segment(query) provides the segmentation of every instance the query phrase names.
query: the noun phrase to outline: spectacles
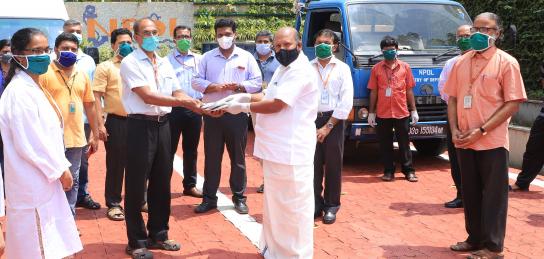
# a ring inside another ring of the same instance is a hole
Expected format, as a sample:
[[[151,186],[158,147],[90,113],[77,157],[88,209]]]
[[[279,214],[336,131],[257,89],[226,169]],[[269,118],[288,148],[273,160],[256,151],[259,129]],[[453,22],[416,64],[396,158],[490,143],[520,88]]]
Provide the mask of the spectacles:
[[[158,35],[158,31],[156,30],[152,31],[143,31],[142,35],[147,37],[152,36],[156,36]]]
[[[471,27],[470,32],[473,33],[480,32],[485,34],[492,30],[495,31],[499,29],[496,27]]]
[[[456,38],[457,40],[462,39],[468,39],[472,36],[470,35],[458,35],[460,36],[456,36]]]
[[[24,50],[24,51],[28,51],[35,55],[48,54],[50,54],[52,50],[52,48],[48,47],[43,49],[41,48],[25,49]]]
[[[174,38],[177,40],[182,39],[191,39],[191,36],[189,35],[178,35]]]

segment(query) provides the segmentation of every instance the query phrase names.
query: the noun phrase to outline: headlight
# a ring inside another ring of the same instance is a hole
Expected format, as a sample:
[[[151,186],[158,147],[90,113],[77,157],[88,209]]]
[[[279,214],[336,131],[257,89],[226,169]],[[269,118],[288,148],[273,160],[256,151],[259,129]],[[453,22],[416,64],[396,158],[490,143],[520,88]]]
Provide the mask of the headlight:
[[[367,108],[362,108],[358,110],[358,115],[359,119],[364,120],[362,119],[367,119],[369,113]]]

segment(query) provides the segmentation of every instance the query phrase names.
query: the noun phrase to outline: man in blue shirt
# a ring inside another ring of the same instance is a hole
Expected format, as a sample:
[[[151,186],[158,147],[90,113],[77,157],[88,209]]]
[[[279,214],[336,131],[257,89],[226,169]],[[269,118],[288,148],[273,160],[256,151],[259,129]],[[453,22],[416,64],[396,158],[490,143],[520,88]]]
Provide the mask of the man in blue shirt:
[[[202,198],[202,192],[196,188],[197,176],[196,163],[197,165],[197,150],[199,143],[203,116],[183,107],[173,107],[170,115],[170,119],[172,154],[172,159],[174,159],[178,146],[181,134],[183,137],[182,141],[183,159],[183,188],[184,186],[183,194],[194,197]],[[193,89],[191,85],[193,77],[197,72],[198,65],[201,59],[201,55],[195,54],[190,51],[192,35],[191,34],[191,28],[186,26],[181,25],[176,27],[173,32],[174,41],[176,44],[176,49],[167,58],[174,69],[182,90],[189,96],[195,99],[202,99],[203,94]]]

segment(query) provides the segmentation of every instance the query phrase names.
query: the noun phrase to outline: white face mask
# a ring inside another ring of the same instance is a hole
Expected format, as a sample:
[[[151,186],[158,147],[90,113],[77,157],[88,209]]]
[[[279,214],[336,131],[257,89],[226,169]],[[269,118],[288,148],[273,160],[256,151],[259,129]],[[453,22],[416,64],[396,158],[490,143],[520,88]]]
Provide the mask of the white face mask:
[[[224,36],[222,37],[217,39],[217,41],[221,49],[225,49],[223,50],[230,49],[232,47],[234,39],[235,38],[231,36],[231,37]]]
[[[271,45],[269,44],[256,44],[256,51],[261,55],[266,55],[270,53],[271,51]]]

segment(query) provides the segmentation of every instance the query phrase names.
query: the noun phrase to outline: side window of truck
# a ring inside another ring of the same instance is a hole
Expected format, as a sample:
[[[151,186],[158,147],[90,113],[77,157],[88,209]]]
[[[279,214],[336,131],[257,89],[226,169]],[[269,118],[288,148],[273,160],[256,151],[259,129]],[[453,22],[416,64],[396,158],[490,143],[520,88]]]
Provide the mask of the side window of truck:
[[[315,10],[310,13],[310,17],[308,27],[308,39],[306,45],[308,47],[314,47],[315,36],[317,32],[323,29],[329,29],[335,32],[335,33],[339,38],[340,42],[345,43],[342,34],[343,30],[341,21],[342,21],[341,13],[337,10]],[[335,55],[335,56],[341,60],[344,60],[344,50],[340,45]]]

